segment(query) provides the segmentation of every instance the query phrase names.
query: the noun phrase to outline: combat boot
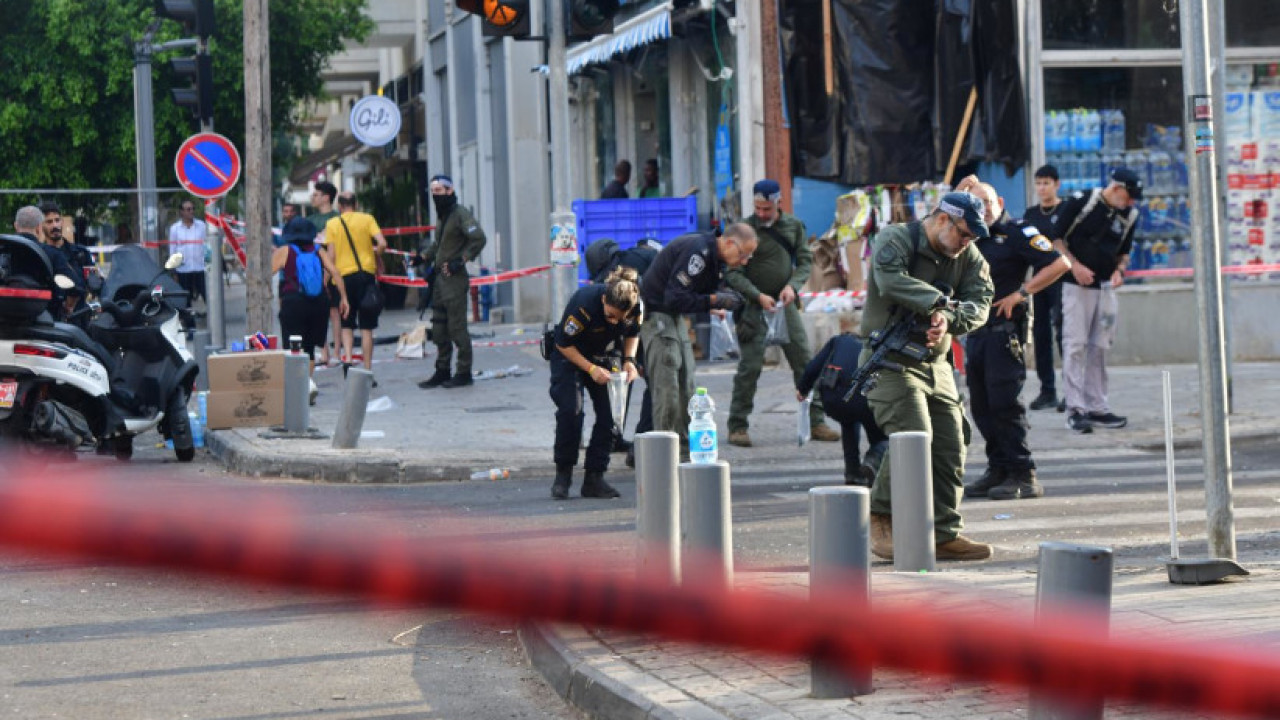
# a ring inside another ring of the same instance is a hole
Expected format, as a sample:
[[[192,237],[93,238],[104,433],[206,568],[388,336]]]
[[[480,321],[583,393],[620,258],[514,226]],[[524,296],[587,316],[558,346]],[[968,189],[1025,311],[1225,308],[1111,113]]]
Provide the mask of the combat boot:
[[[811,426],[811,439],[815,441],[832,442],[839,441],[841,437],[839,433],[823,423],[819,423]]]
[[[568,499],[572,480],[572,466],[557,466],[556,476],[551,489],[551,495],[553,499],[561,500]]]
[[[958,536],[954,539],[944,543],[940,543],[935,546],[935,559],[940,560],[965,561],[984,560],[992,557],[992,546],[988,544],[978,543],[962,536]]]
[[[1010,471],[1004,483],[989,490],[988,497],[993,500],[1032,499],[1042,497],[1044,493],[1044,487],[1038,483],[1034,468],[1020,471]]]
[[[976,481],[964,486],[964,498],[982,498],[989,497],[990,492],[1006,483],[1006,474],[1004,470],[989,465],[983,475]]]
[[[619,497],[620,493],[605,481],[603,475],[603,471],[586,471],[581,491],[581,497],[588,498],[610,499]]]
[[[431,389],[439,387],[451,379],[451,374],[446,370],[437,369],[431,378],[427,380],[418,383],[418,387],[422,389]]]
[[[871,553],[884,560],[893,560],[893,548],[892,519],[890,515],[870,514],[870,531]]]
[[[729,444],[741,447],[750,447],[754,446],[747,430],[735,430],[730,432],[728,439]]]

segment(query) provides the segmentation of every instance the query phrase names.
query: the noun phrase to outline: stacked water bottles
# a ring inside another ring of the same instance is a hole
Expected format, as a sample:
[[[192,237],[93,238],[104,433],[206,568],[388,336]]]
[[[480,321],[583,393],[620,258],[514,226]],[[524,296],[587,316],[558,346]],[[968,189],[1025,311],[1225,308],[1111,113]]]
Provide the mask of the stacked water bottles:
[[[1280,263],[1280,214],[1275,211],[1280,198],[1280,90],[1268,89],[1226,93],[1225,107],[1227,146],[1227,232],[1231,264],[1267,264]]]
[[[1188,203],[1188,178],[1181,126],[1146,125],[1141,138],[1143,147],[1132,149],[1126,148],[1126,121],[1122,110],[1077,108],[1070,110],[1052,110],[1047,113],[1045,127],[1047,161],[1058,168],[1064,195],[1105,187],[1115,168],[1124,167],[1136,172],[1143,181],[1144,195],[1138,206],[1141,212],[1129,263],[1130,269],[1186,267],[1192,263],[1189,238],[1190,210]]]

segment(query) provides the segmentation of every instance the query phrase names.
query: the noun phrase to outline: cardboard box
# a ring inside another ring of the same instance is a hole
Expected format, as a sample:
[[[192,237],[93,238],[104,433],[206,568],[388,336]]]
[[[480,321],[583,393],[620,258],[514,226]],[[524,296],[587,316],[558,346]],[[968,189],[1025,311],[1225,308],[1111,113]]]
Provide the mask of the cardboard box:
[[[223,429],[235,427],[265,427],[282,425],[284,420],[284,390],[215,391],[211,390],[207,397],[207,428],[212,429]]]
[[[223,391],[240,392],[251,390],[270,390],[283,392],[285,384],[285,351],[261,351],[259,352],[227,353],[209,356],[207,363],[209,386],[211,392]]]

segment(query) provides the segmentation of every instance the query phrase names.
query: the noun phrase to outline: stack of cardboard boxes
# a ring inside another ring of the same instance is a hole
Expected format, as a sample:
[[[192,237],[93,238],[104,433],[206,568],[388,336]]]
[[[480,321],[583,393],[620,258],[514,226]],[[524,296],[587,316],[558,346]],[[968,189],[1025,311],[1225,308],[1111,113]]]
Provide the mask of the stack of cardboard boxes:
[[[262,351],[212,355],[208,359],[209,396],[207,401],[208,413],[207,425],[209,429],[274,426],[283,425],[285,385],[285,351]]]

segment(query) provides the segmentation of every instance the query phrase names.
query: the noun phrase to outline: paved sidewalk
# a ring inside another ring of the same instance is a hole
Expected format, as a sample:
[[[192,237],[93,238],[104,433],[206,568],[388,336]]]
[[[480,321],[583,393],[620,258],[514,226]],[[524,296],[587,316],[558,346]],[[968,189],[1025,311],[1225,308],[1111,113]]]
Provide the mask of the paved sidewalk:
[[[475,349],[475,369],[495,371],[520,366],[530,374],[482,381],[469,388],[421,390],[415,384],[430,375],[434,358],[392,362],[393,346],[377,346],[374,370],[380,384],[370,398],[390,408],[367,414],[359,450],[333,450],[328,441],[267,439],[259,428],[209,432],[210,449],[231,468],[244,473],[331,482],[396,483],[466,479],[472,471],[501,466],[524,478],[551,478],[554,425],[547,366],[534,345],[505,345],[539,338],[539,326],[475,326],[473,332],[494,334],[476,341],[500,345]],[[872,695],[848,700],[808,699],[808,665],[801,661],[667,643],[655,639],[568,626],[526,628],[522,635],[532,660],[559,692],[594,718],[900,718],[904,717],[1025,718],[1026,693],[974,684],[948,682],[907,673],[878,671]],[[1180,637],[1245,637],[1272,648],[1280,644],[1280,615],[1273,600],[1280,588],[1280,563],[1273,532],[1259,542],[1274,548],[1249,565],[1255,576],[1230,588],[1188,588],[1168,585],[1160,561],[1116,565],[1114,627]],[[1138,449],[1162,452],[1164,441],[1160,369],[1172,371],[1175,438],[1180,448],[1200,447],[1198,372],[1194,365],[1117,367],[1110,371],[1112,411],[1129,417],[1129,428],[1078,435],[1066,430],[1063,415],[1050,411],[1031,413],[1031,445],[1038,456],[1095,458]],[[721,457],[738,469],[781,477],[802,477],[808,485],[840,482],[840,443],[795,444],[795,407],[790,372],[783,367],[762,374],[751,430],[756,448],[721,447]],[[977,608],[1026,615],[1031,612],[1036,576],[1025,565],[987,563],[961,566],[946,564],[930,576],[898,575],[878,564],[872,584],[878,598],[902,592],[929,593],[930,598],[965,599]],[[1240,363],[1234,367],[1235,410],[1230,419],[1233,442],[1274,439],[1280,432],[1280,363]],[[332,367],[318,372],[319,402],[312,412],[312,425],[328,435],[335,427],[342,391],[342,372]],[[716,400],[722,428],[727,415],[734,365],[702,364],[696,378]],[[795,594],[807,591],[806,572],[738,572],[738,582]],[[380,335],[396,335],[416,324],[416,314],[402,311],[384,315]],[[1189,717],[1137,707],[1112,706],[1108,717]],[[624,487],[635,479],[616,454],[607,478]],[[982,449],[977,436],[967,465],[970,473],[982,472]],[[632,401],[628,437],[641,401],[637,392]],[[1022,547],[1022,557],[1034,555],[1034,548]]]

